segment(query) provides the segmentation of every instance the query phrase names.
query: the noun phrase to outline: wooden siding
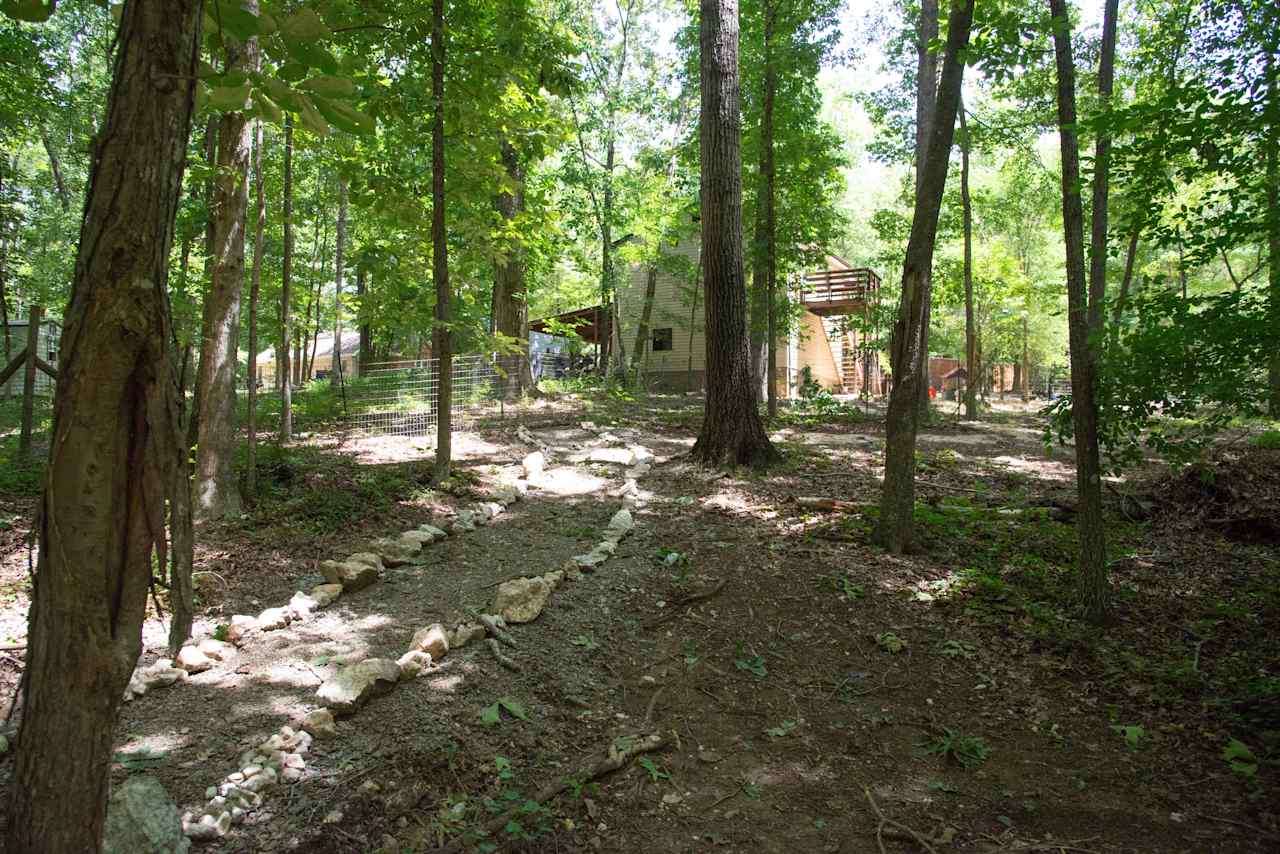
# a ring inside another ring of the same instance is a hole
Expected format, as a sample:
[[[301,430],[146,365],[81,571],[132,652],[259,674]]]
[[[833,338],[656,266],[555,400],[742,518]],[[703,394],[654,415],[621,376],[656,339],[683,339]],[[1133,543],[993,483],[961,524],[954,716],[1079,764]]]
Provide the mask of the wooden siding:
[[[697,295],[696,311],[692,303],[693,290],[689,282],[660,268],[657,274],[649,337],[645,347],[646,353],[641,363],[643,376],[686,374],[689,369],[690,348],[696,385],[705,365],[705,343],[703,333],[704,308],[700,289]],[[621,343],[629,369],[633,356],[637,330],[642,314],[649,268],[642,265],[632,265],[618,289]],[[664,249],[664,253],[685,257],[692,267],[696,267],[700,249],[695,240],[685,240],[677,247]],[[652,352],[652,329],[670,328],[672,332],[672,350]],[[691,337],[690,330],[691,311],[694,322]]]

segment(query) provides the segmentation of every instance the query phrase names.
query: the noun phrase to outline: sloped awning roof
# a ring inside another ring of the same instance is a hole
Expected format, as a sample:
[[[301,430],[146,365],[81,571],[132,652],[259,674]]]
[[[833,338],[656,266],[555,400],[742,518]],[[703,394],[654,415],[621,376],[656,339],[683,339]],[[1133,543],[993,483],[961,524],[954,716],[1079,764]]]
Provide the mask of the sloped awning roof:
[[[530,321],[530,331],[552,334],[547,327],[551,322],[572,326],[580,337],[590,343],[598,343],[603,337],[607,336],[610,329],[610,320],[607,309],[597,305],[562,313],[549,317]],[[606,335],[601,335],[600,325]]]
[[[341,339],[341,348],[340,353],[341,357],[356,356],[359,350],[360,337],[358,330],[343,331]],[[334,337],[332,333],[321,333],[315,343],[315,357],[318,361],[323,358],[332,358]],[[276,348],[272,347],[261,352],[257,358],[257,364],[274,363],[276,355]]]
[[[967,379],[967,370],[963,367],[958,367],[944,375],[943,379]]]

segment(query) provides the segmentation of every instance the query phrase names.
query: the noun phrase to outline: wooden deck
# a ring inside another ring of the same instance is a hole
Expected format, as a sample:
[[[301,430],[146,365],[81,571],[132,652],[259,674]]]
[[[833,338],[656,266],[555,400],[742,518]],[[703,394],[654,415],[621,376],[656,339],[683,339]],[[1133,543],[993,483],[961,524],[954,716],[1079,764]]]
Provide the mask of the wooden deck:
[[[821,315],[847,314],[862,310],[867,304],[873,292],[879,289],[881,281],[876,273],[865,267],[812,273],[806,276],[800,298],[801,304],[814,313]]]

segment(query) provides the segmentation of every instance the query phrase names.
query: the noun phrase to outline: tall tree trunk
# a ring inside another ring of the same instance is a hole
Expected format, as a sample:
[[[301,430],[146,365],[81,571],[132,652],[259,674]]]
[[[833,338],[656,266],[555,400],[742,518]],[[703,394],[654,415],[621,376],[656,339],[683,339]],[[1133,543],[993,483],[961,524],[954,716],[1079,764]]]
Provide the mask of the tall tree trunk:
[[[950,11],[945,55],[929,147],[916,200],[904,267],[901,304],[893,335],[894,383],[886,416],[886,459],[879,520],[873,537],[891,553],[901,554],[913,545],[915,449],[918,426],[920,390],[928,365],[925,332],[929,294],[928,286],[936,239],[938,218],[948,170],[964,66],[960,55],[968,45],[975,0],[953,0]]]
[[[444,0],[433,0],[432,5],[432,206],[433,278],[435,289],[435,325],[433,331],[433,354],[437,360],[437,435],[434,474],[437,483],[445,481],[451,474],[452,341],[450,328],[452,293],[449,280],[445,201],[444,78],[445,61],[444,20]]]
[[[757,201],[758,212],[755,244],[756,256],[752,275],[758,290],[762,291],[764,310],[764,369],[762,378],[765,384],[768,416],[773,417],[777,411],[776,378],[776,210],[776,181],[774,131],[774,112],[777,84],[777,72],[773,48],[773,40],[777,10],[771,0],[764,0],[764,62],[762,112],[760,132],[760,197]]]
[[[600,224],[601,234],[601,289],[602,325],[598,327],[599,369],[602,376],[608,374],[613,331],[613,302],[615,290],[615,260],[613,250],[612,228],[614,199],[613,174],[616,160],[616,140],[611,136],[607,146],[605,165],[605,176]],[[606,326],[611,330],[609,334],[603,334]]]
[[[294,248],[293,227],[293,183],[292,179],[293,127],[291,118],[286,113],[284,129],[283,206],[283,247],[280,312],[281,337],[277,357],[277,372],[280,386],[281,404],[281,414],[279,440],[282,445],[292,440],[292,386],[290,374],[291,315],[291,280]]]
[[[255,501],[256,493],[257,397],[258,379],[257,356],[259,344],[258,327],[258,304],[261,281],[266,216],[265,193],[262,164],[264,133],[262,120],[255,122],[255,138],[253,168],[256,208],[253,265],[249,305],[248,346],[247,433],[248,437],[246,467],[246,493],[251,503]]]
[[[1029,347],[1029,305],[1024,310],[1022,318],[1022,351],[1021,362],[1022,366],[1021,383],[1019,387],[1021,399],[1024,403],[1030,399],[1030,382],[1029,378],[1030,372]]]
[[[359,325],[359,349],[357,371],[358,375],[363,375],[367,366],[373,362],[374,358],[371,335],[371,328],[366,319],[368,315],[363,299],[367,291],[367,271],[362,263],[357,266],[356,279],[356,291],[360,307],[361,321]]]
[[[1066,252],[1073,423],[1076,455],[1080,549],[1079,593],[1087,620],[1100,624],[1108,617],[1109,601],[1102,509],[1097,400],[1097,355],[1091,335],[1100,323],[1105,284],[1107,175],[1107,146],[1105,130],[1100,134],[1095,159],[1093,228],[1094,236],[1090,281],[1086,282],[1083,237],[1083,215],[1080,185],[1074,61],[1066,0],[1049,0],[1054,29],[1059,132],[1061,141],[1064,238]],[[1104,106],[1110,97],[1114,53],[1117,0],[1107,0],[1104,11],[1103,49],[1100,57],[1099,88]]]
[[[29,617],[24,710],[10,790],[5,850],[33,854],[99,851],[102,841],[116,710],[141,652],[141,631],[154,554],[164,543],[164,500],[183,439],[176,421],[176,384],[166,277],[193,109],[202,7],[200,0],[125,0],[115,40],[114,65],[105,118],[93,150],[70,301],[65,313],[48,464],[38,524],[39,556]]]
[[[706,402],[701,430],[691,456],[706,466],[766,465],[779,457],[765,433],[759,411],[759,388],[752,383],[742,243],[741,123],[738,66],[739,12],[737,0],[701,0],[700,44],[701,86],[700,150],[701,154],[702,262],[705,266]]]
[[[213,205],[210,215],[213,226],[213,252],[210,286],[203,303],[202,341],[196,381],[197,423],[196,479],[192,511],[196,522],[219,520],[240,515],[242,503],[234,465],[237,355],[240,325],[240,311],[245,269],[245,226],[247,215],[251,141],[251,129],[248,117],[242,112],[224,113],[219,120]],[[247,73],[257,68],[257,38],[240,43],[224,32],[227,72]],[[257,13],[257,0],[247,0],[244,6],[252,15]]]
[[[342,366],[341,362],[342,350],[342,297],[344,274],[348,204],[348,184],[345,178],[339,178],[339,206],[335,242],[335,259],[334,344],[332,350],[331,384],[337,386],[341,381]]]
[[[170,655],[175,657],[190,636],[194,618],[194,590],[193,586],[194,538],[192,507],[192,467],[189,454],[185,450],[177,456],[169,482],[169,522],[170,538],[169,559],[170,627],[168,643]],[[175,396],[175,433],[178,438],[189,435],[191,413],[186,404],[186,392],[194,372],[193,344],[187,344],[183,349],[183,354],[177,375],[180,379]]]
[[[8,310],[7,277],[8,225],[7,219],[4,213],[5,209],[3,188],[4,170],[4,158],[0,156],[0,324],[3,328],[3,348],[4,364],[7,365],[12,360],[12,346]],[[4,389],[0,386],[0,395]]]
[[[915,154],[916,158],[916,194],[920,195],[937,109],[938,87],[938,59],[929,46],[939,35],[939,0],[921,0],[919,24],[917,30],[917,85]],[[925,272],[924,289],[924,315],[921,333],[921,345],[924,355],[918,392],[919,420],[927,424],[931,418],[929,388],[931,380],[929,369],[929,338],[931,321],[932,283],[932,270]]]
[[[492,319],[495,332],[521,341],[521,354],[516,357],[514,369],[504,382],[505,395],[511,397],[534,388],[528,356],[528,314],[525,251],[518,239],[495,264]],[[514,191],[500,193],[495,201],[497,210],[508,227],[523,213],[525,205],[524,181],[525,171],[521,164],[518,152],[504,139],[501,146],[502,162],[508,178],[514,187]]]
[[[972,205],[969,182],[970,176],[970,143],[963,100],[961,99],[958,108],[959,123],[961,135],[960,143],[961,155],[961,190],[963,233],[963,270],[965,309],[965,327],[966,377],[964,401],[966,419],[972,421],[978,419],[977,395],[975,381],[977,374],[976,323],[974,305],[972,236]]]
[[[1268,264],[1268,307],[1272,337],[1268,370],[1268,410],[1271,418],[1280,418],[1280,62],[1275,59],[1274,50],[1267,50],[1264,71],[1268,82],[1268,100],[1265,108],[1268,116],[1269,133],[1265,142],[1266,202],[1266,221]]]

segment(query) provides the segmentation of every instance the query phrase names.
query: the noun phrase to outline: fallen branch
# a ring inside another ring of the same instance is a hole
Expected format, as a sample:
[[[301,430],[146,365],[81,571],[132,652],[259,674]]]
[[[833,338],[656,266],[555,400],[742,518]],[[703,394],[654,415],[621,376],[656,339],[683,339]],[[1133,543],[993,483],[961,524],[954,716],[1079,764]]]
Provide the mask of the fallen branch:
[[[604,754],[578,768],[575,772],[549,784],[535,794],[532,800],[543,805],[574,785],[581,785],[618,770],[638,755],[659,750],[666,745],[668,738],[667,734],[655,732],[650,734],[617,737],[613,740]],[[501,831],[523,806],[522,802],[487,821],[478,832],[479,838],[489,838]],[[430,854],[457,854],[476,841],[478,831],[472,831],[456,838],[444,846],[431,850]]]
[[[870,788],[864,787],[864,791],[866,798],[878,820],[876,831],[876,841],[881,854],[887,854],[883,841],[884,832],[886,827],[894,828],[907,834],[930,854],[937,854],[936,850],[931,843],[928,838],[906,825],[886,817],[873,797]]]
[[[514,672],[520,672],[522,669],[520,664],[505,654],[499,645],[498,641],[490,637],[487,641],[488,646],[495,658],[501,666]]]
[[[498,618],[493,615],[485,614],[479,614],[477,619],[484,627],[490,636],[503,644],[515,648],[517,644],[513,637],[498,624]]]
[[[796,503],[802,508],[831,512],[835,511],[844,512],[855,512],[859,510],[859,506],[853,502],[832,498],[805,496],[796,497]]]
[[[708,590],[684,597],[672,603],[668,612],[660,617],[643,624],[642,628],[646,630],[654,628],[678,616],[681,609],[695,602],[712,598],[720,592],[726,585],[728,579],[722,579],[714,586]]]

